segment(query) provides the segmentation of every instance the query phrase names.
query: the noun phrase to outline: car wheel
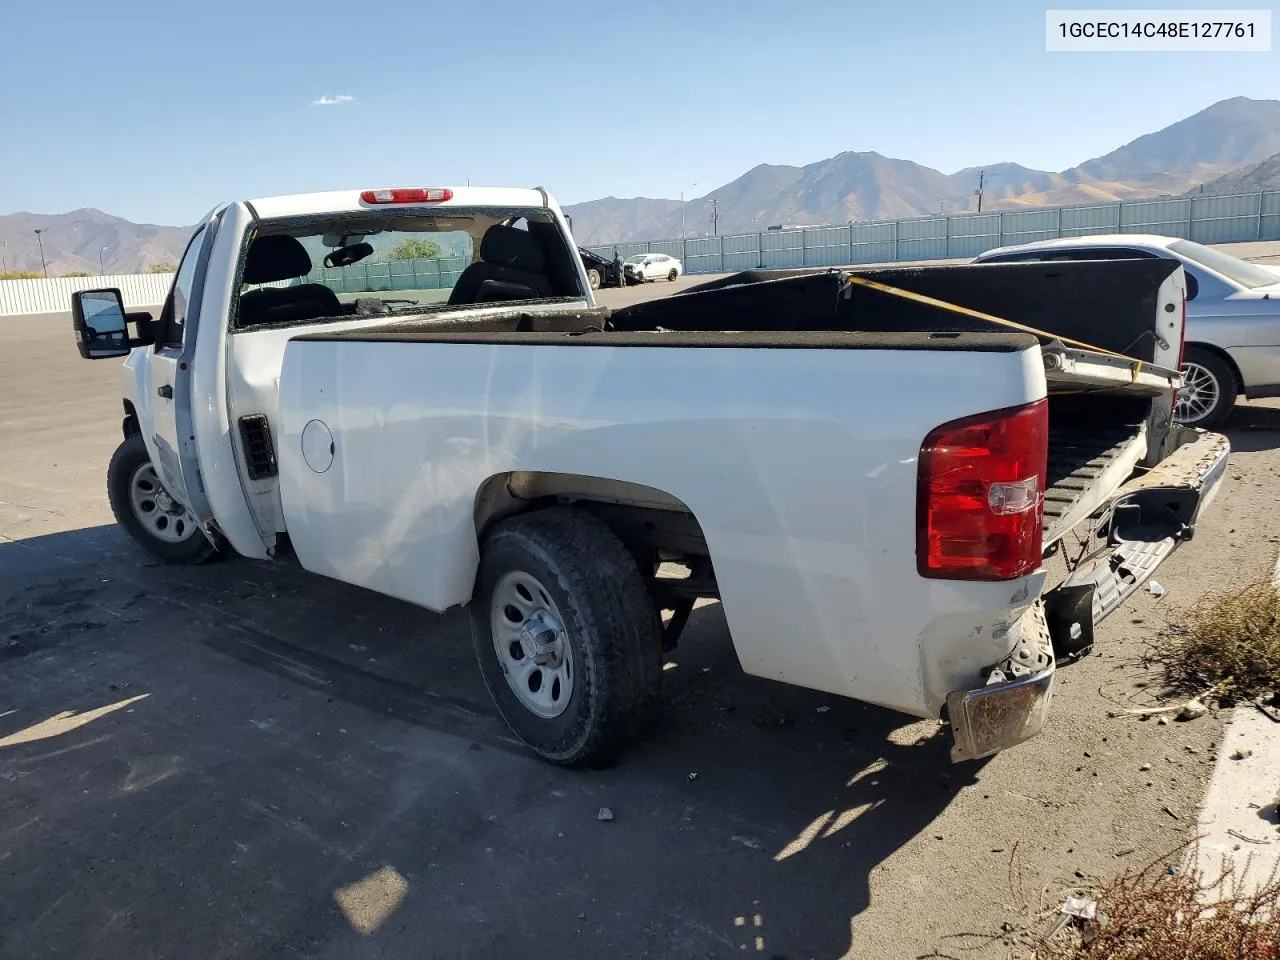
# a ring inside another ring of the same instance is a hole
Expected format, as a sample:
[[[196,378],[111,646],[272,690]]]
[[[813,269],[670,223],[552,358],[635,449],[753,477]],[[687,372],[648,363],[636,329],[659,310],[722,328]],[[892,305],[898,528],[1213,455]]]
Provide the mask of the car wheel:
[[[196,518],[165,490],[151,462],[142,435],[136,434],[120,444],[112,457],[107,472],[108,498],[115,518],[136,543],[153,556],[167,563],[195,565],[211,558],[217,551],[200,529]]]
[[[1234,405],[1238,392],[1234,371],[1220,356],[1207,350],[1191,348],[1185,352],[1181,369],[1184,384],[1178,391],[1174,414],[1175,419],[1184,425],[1203,428],[1214,427],[1223,421]]]
[[[497,524],[485,538],[470,614],[472,641],[483,678],[499,712],[515,735],[545,759],[561,765],[608,764],[656,705],[662,673],[662,657],[658,618],[636,560],[609,527],[590,514],[571,508],[552,508],[518,516]]]
[[[667,278],[668,282],[674,282],[677,278],[678,274],[677,270],[673,268],[669,272]]]
[[[599,271],[593,268],[587,270],[587,276],[589,284],[591,290],[598,290],[601,284],[601,276]]]

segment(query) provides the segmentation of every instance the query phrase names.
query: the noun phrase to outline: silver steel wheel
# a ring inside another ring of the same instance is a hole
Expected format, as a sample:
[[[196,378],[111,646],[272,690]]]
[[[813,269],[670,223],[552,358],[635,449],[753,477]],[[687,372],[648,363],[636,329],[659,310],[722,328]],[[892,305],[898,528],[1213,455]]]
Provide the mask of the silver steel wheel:
[[[1184,423],[1195,423],[1205,418],[1218,404],[1221,394],[1221,386],[1212,372],[1206,366],[1187,360],[1181,367],[1183,386],[1179,389],[1174,414],[1178,421]]]
[[[186,508],[171,497],[161,483],[151,463],[147,462],[135,469],[130,479],[129,486],[130,501],[134,515],[149,535],[167,543],[182,543],[198,533],[198,526],[194,517]]]
[[[572,652],[559,610],[543,585],[531,574],[519,570],[506,573],[497,583],[491,597],[490,622],[494,648],[509,686],[522,705],[536,716],[549,719],[559,716],[567,707],[573,693],[574,675]]]

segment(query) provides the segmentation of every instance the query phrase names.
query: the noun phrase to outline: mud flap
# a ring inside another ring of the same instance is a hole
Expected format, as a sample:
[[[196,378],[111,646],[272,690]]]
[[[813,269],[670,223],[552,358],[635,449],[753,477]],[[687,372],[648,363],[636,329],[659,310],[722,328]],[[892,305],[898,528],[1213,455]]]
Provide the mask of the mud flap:
[[[1187,430],[1188,441],[1156,467],[1119,488],[1101,525],[1106,532],[1109,549],[1092,563],[1076,569],[1062,584],[1045,596],[1046,616],[1056,658],[1061,662],[1083,656],[1093,648],[1094,626],[1120,606],[1132,593],[1148,581],[1160,564],[1183,542],[1192,538],[1200,514],[1215,495],[1226,471],[1230,450],[1228,439],[1220,434]]]

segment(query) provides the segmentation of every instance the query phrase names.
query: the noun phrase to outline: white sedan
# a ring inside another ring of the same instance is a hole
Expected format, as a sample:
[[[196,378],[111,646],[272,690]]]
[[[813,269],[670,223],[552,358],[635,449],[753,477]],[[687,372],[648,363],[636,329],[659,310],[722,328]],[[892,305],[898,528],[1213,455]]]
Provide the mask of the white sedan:
[[[1280,275],[1272,268],[1239,259],[1220,250],[1175,237],[1135,234],[1112,234],[1048,240],[990,250],[973,259],[975,263],[1144,258],[1157,257],[1180,260],[1188,278],[1187,321],[1182,370],[1184,384],[1178,393],[1175,414],[1180,423],[1208,428],[1222,422],[1240,395],[1252,398],[1280,396]]]
[[[665,254],[651,253],[632,256],[623,261],[623,268],[627,283],[638,283],[661,279],[673,281],[683,273],[682,261]]]

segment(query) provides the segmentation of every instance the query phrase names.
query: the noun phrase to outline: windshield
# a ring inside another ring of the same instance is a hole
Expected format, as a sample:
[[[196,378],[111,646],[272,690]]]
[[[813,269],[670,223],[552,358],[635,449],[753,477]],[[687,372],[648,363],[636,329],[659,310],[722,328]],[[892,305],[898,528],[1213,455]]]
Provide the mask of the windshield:
[[[634,264],[643,262],[647,257],[644,255],[637,255],[626,258],[625,263],[630,263]]]
[[[398,315],[482,303],[557,299],[581,296],[573,255],[549,210],[490,208],[446,208],[435,211],[388,211],[266,223],[251,237],[241,287],[239,326],[368,315]],[[310,300],[323,308],[301,307],[299,298],[261,290],[306,287]]]
[[[1259,266],[1198,243],[1186,240],[1180,240],[1170,244],[1169,249],[1180,256],[1217,273],[1233,283],[1248,289],[1276,284],[1280,281],[1280,277]]]

